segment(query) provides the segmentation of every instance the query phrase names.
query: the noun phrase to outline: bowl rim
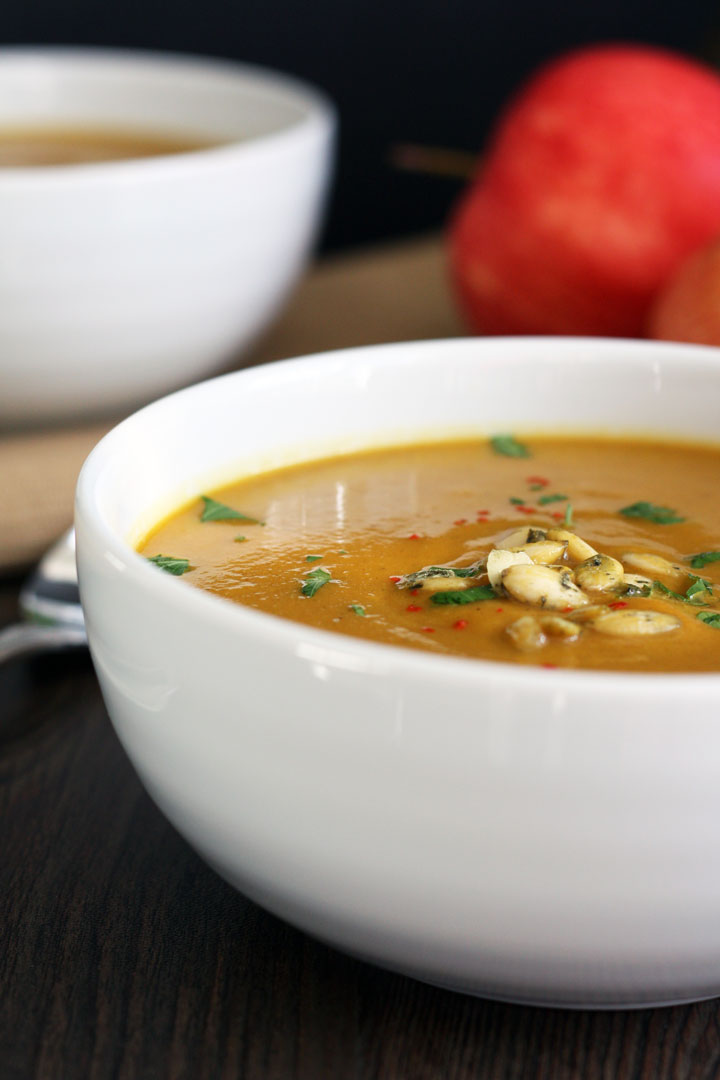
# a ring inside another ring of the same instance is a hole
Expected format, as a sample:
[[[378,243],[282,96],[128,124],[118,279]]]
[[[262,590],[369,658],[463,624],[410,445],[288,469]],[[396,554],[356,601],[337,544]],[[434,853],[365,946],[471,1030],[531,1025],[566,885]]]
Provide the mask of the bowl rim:
[[[720,672],[631,672],[554,668],[431,653],[401,645],[369,641],[315,627],[239,604],[182,583],[152,565],[106,523],[95,501],[104,462],[113,455],[113,446],[133,424],[145,422],[147,414],[207,387],[270,374],[282,377],[282,371],[294,371],[300,365],[320,368],[382,349],[399,353],[417,348],[482,348],[482,340],[474,336],[358,346],[295,357],[226,373],[168,394],[141,408],[116,425],[96,444],[82,466],[76,487],[75,516],[82,550],[82,534],[85,527],[101,542],[107,560],[117,572],[131,575],[132,581],[162,604],[191,619],[209,620],[231,632],[246,633],[282,648],[287,653],[312,658],[362,673],[405,676],[416,682],[457,683],[480,686],[516,684],[527,692],[540,691],[544,694],[585,691],[611,699],[645,696],[653,683],[659,692],[678,691],[689,703],[695,698],[707,698],[708,690],[720,695]],[[630,349],[640,354],[684,352],[709,362],[720,373],[720,348],[688,343],[600,337],[500,336],[484,339],[495,347],[560,348]]]
[[[143,66],[158,72],[192,72],[209,75],[239,76],[270,96],[302,109],[303,114],[280,130],[172,154],[108,161],[36,166],[0,166],[0,189],[55,186],[90,180],[94,182],[115,182],[119,179],[138,181],[153,173],[163,176],[182,170],[183,174],[237,164],[258,154],[272,155],[294,143],[333,135],[338,125],[338,109],[323,90],[300,77],[267,66],[220,56],[150,49],[75,45],[1,45],[0,50],[0,71],[6,63],[41,63],[90,69],[99,64],[113,64],[118,68],[137,69]]]

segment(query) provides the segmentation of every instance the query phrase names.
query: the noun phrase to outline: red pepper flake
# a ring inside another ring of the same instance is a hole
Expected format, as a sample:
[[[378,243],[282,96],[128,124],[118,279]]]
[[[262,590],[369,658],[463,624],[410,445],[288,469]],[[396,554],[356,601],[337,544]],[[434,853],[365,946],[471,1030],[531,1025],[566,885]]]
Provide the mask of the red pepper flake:
[[[543,668],[550,669],[556,669],[558,665],[557,665],[553,663],[545,662],[541,665]]]
[[[459,619],[453,624],[453,628],[458,630],[462,630],[468,627],[468,620],[464,619]]]
[[[434,633],[435,631],[434,627],[425,626],[420,629],[424,632],[430,633]]]
[[[527,514],[533,514],[536,512],[534,507],[525,505],[516,506],[517,511]]]
[[[455,526],[459,526],[463,525],[467,523],[467,519],[466,518],[462,518],[454,521],[453,523]]]
[[[401,579],[401,575],[393,575],[389,577],[389,581],[393,583],[398,583]]]
[[[549,481],[546,477],[532,475],[532,476],[527,477],[527,484],[537,484],[543,487],[549,485]]]
[[[417,612],[423,610],[422,605],[413,604],[407,605],[406,611],[411,612]]]
[[[563,613],[567,613],[572,612],[575,608],[571,605],[569,605],[562,609]]]
[[[500,607],[496,609],[496,613],[502,613],[504,609]]]
[[[619,609],[628,607],[627,602],[623,601],[617,601],[609,604],[610,609]]]
[[[413,540],[421,539],[420,538],[419,534],[415,533],[413,533],[408,536],[408,539]]]
[[[416,596],[419,592],[420,591],[419,587],[417,587],[410,590],[410,595],[412,596]]]
[[[485,516],[490,514],[490,510],[488,509],[480,509],[482,510],[477,510],[476,512],[478,516]]]
[[[555,519],[560,520],[564,519],[564,512],[559,511],[555,511],[554,513],[553,511],[551,516]]]

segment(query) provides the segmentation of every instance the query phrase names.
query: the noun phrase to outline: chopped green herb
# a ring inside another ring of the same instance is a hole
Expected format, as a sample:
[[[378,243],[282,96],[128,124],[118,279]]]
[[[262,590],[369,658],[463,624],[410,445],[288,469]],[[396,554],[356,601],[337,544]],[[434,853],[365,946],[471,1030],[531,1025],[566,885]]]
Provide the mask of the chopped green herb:
[[[301,588],[301,594],[306,597],[312,597],[324,585],[331,580],[331,575],[329,571],[318,567],[308,573]]]
[[[569,527],[573,525],[573,506],[568,502],[565,511],[563,519],[563,526]]]
[[[185,558],[180,558],[160,554],[148,558],[148,560],[167,572],[175,576],[180,576],[187,572],[190,568],[189,560]]]
[[[524,499],[515,497],[510,497],[509,502],[513,505],[524,505],[525,501]]]
[[[235,543],[236,542],[242,542],[246,541],[247,538],[243,535],[239,535],[234,538]]]
[[[538,502],[539,505],[546,505],[561,501],[566,501],[569,497],[564,494],[556,493],[558,494],[547,494],[539,497]]]
[[[684,522],[685,518],[678,516],[675,510],[643,501],[639,501],[619,510],[619,513],[626,517],[633,518],[641,518],[661,525],[665,525]]]
[[[231,508],[224,504],[210,497],[204,495],[200,496],[205,505],[200,518],[200,522],[227,521],[245,521],[250,523],[263,524],[265,523],[260,521]]]
[[[338,554],[343,555],[348,555],[348,551],[344,549],[339,549],[338,552]]]
[[[431,600],[433,604],[447,605],[452,604],[461,605],[495,598],[497,594],[491,586],[478,586],[463,590],[452,590],[436,592],[432,595]]]
[[[540,483],[533,483],[529,485],[529,490],[535,492],[533,491],[538,491],[543,489],[545,485]]]
[[[505,434],[494,436],[490,439],[491,446],[495,453],[506,456],[518,458],[526,458],[531,457],[531,453],[527,447],[516,440],[513,435]]]
[[[682,602],[686,601],[687,597],[672,590],[662,582],[654,579],[653,584],[653,588],[660,593]]]
[[[720,630],[720,612],[715,612],[705,610],[707,611],[701,611],[696,614],[696,617],[707,625]]]
[[[485,567],[485,560],[481,560],[466,567],[431,566],[400,577],[396,584],[398,588],[413,588],[421,584],[424,579],[430,577],[464,578],[477,576]]]
[[[348,608],[356,614],[356,615],[364,617],[366,614],[365,608],[359,604],[350,604]]]
[[[696,554],[690,558],[690,564],[694,569],[702,568],[709,563],[720,561],[720,551],[707,551]]]
[[[320,560],[322,557],[322,555],[310,554],[305,556],[306,562],[311,563]]]
[[[712,586],[710,582],[695,575],[689,575],[694,580],[683,595],[672,590],[663,583],[657,580],[653,581],[653,586],[657,592],[684,603],[701,604],[706,603],[702,596],[705,594],[712,596]]]
[[[696,575],[690,574],[692,580],[692,584],[688,588],[685,595],[688,601],[703,603],[703,594],[708,594],[712,598],[712,583],[708,580]]]

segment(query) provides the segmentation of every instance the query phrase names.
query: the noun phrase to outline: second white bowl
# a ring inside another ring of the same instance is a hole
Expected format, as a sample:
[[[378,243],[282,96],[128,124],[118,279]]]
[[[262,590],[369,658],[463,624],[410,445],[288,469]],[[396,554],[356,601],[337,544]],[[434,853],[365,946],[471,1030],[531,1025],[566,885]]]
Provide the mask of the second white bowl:
[[[240,353],[272,319],[304,265],[317,232],[329,179],[335,118],[333,108],[320,92],[282,75],[220,60],[87,49],[4,49],[0,51],[0,127],[114,128],[218,141],[214,148],[170,156],[86,165],[0,169],[0,383],[0,422],[7,424],[117,410],[147,400],[209,372]]]

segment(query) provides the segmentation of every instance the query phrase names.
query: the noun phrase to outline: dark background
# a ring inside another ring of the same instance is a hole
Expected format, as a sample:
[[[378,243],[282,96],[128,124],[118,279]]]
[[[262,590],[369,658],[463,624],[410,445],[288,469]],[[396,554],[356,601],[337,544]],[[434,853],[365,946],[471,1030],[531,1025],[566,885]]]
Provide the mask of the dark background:
[[[0,40],[6,44],[80,44],[173,50],[223,56],[278,68],[315,82],[337,102],[342,124],[336,182],[323,247],[343,248],[441,227],[462,185],[461,180],[400,170],[392,162],[393,147],[406,142],[477,152],[500,105],[524,77],[543,60],[579,44],[614,40],[641,41],[678,49],[716,63],[720,58],[720,6],[717,0],[624,0],[557,0],[546,4],[536,0],[251,0],[5,0],[0,6]]]

